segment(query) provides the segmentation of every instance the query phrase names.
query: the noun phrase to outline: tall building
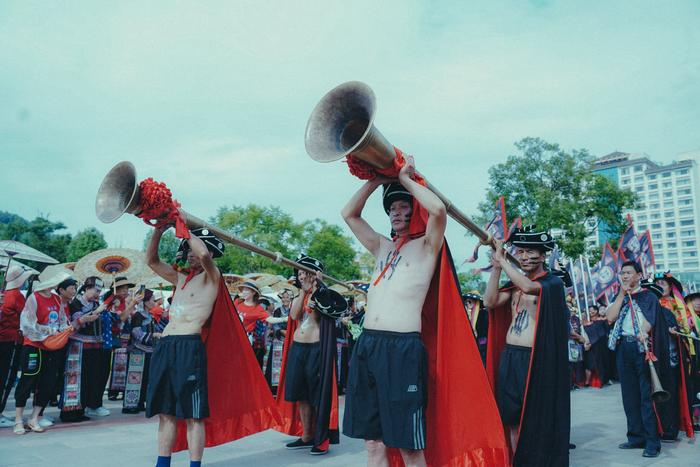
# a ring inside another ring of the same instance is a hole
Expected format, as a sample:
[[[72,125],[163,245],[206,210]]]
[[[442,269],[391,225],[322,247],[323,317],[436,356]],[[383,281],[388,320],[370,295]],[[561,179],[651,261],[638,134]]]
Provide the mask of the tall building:
[[[647,154],[615,152],[594,161],[594,171],[611,179],[620,187],[632,190],[638,195],[642,205],[639,209],[629,212],[633,220],[638,234],[650,229],[658,272],[668,270],[680,277],[684,284],[690,282],[700,283],[700,203],[698,197],[700,190],[700,175],[697,162],[700,157],[700,151],[679,154],[679,161],[665,165],[660,165],[652,161]],[[595,232],[587,239],[590,246],[603,245],[610,237],[604,226],[596,227],[594,221],[591,226]]]

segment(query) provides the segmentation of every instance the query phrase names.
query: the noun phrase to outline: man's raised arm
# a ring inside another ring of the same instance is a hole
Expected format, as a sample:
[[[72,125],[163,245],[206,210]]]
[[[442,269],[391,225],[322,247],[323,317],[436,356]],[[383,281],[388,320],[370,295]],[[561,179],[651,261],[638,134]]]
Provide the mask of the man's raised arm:
[[[367,200],[372,193],[380,186],[384,183],[388,183],[390,181],[382,177],[378,177],[367,181],[352,197],[341,211],[342,216],[353,233],[363,246],[376,257],[380,245],[381,237],[361,216],[363,210]]]
[[[191,252],[197,257],[208,277],[215,282],[218,282],[220,278],[220,272],[214,261],[212,256],[209,250],[203,241],[195,235],[191,235],[191,237],[187,240],[189,244]]]
[[[177,285],[177,272],[169,265],[160,260],[158,252],[159,243],[163,233],[168,227],[160,228],[155,229],[146,250],[146,260],[149,267],[159,276],[173,285]]]
[[[399,172],[399,181],[428,213],[429,217],[427,223],[425,236],[425,240],[433,252],[439,251],[443,244],[447,220],[446,208],[444,204],[435,193],[413,180],[415,169],[414,158],[411,156],[406,156],[406,162]],[[418,213],[413,213],[413,215],[418,215]]]

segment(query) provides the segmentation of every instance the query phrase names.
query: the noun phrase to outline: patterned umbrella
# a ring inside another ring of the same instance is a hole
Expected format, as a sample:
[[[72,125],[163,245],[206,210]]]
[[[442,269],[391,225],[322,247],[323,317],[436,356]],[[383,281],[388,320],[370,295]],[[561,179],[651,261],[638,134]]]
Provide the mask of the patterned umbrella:
[[[94,276],[100,277],[107,284],[111,284],[116,276],[125,276],[132,282],[138,284],[145,283],[150,280],[155,276],[151,269],[147,266],[144,253],[137,250],[122,248],[108,248],[93,252],[80,259],[76,264],[74,270],[76,278],[83,282],[87,277]]]
[[[0,255],[7,258],[27,260],[41,263],[54,264],[59,263],[59,261],[29,246],[14,240],[0,240]]]

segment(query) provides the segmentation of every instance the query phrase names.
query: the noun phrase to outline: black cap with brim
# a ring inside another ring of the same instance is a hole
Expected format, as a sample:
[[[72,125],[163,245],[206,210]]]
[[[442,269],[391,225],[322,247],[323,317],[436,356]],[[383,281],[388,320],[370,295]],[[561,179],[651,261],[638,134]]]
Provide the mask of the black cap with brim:
[[[700,292],[692,292],[685,296],[684,299],[686,303],[691,301],[696,298],[700,298]]]
[[[383,206],[386,213],[388,214],[392,203],[396,201],[406,201],[412,204],[413,197],[409,191],[404,186],[397,182],[388,183],[383,185]]]
[[[346,299],[339,293],[327,287],[320,287],[312,296],[313,308],[320,313],[332,319],[337,319],[343,316],[347,312],[348,306]]]
[[[207,228],[200,228],[191,230],[191,234],[203,241],[207,248],[213,255],[214,258],[218,258],[223,254],[225,247],[223,242]],[[185,260],[190,249],[187,239],[183,239],[180,243],[180,245],[176,254],[176,260],[182,261]]]
[[[670,271],[659,273],[654,274],[654,280],[655,284],[658,280],[663,280],[667,282],[672,286],[675,286],[682,295],[683,293],[683,287],[680,281],[671,274]]]
[[[319,260],[303,253],[300,253],[296,259],[296,262],[303,266],[304,266],[315,271],[324,272],[325,268],[324,264]],[[301,288],[301,284],[298,278],[298,269],[294,269],[294,284],[297,288]]]
[[[550,233],[546,231],[537,231],[535,225],[529,225],[522,228],[515,229],[508,239],[507,242],[518,248],[529,249],[538,249],[546,252],[554,249],[556,245],[554,239]]]

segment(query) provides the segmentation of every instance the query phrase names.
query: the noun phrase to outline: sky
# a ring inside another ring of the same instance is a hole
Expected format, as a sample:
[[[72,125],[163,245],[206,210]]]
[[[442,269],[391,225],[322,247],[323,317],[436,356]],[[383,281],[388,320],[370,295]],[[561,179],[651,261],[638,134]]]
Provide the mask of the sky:
[[[348,1],[262,2],[258,0],[191,2],[36,2],[5,0],[0,5],[0,177],[3,187],[0,208],[31,219],[40,214],[64,223],[72,234],[91,225],[101,229],[111,247],[141,248],[149,227],[131,215],[103,225],[95,217],[94,198],[103,176],[120,160],[132,161],[140,179],[151,177],[168,185],[187,211],[203,219],[214,215],[219,207],[253,203],[279,206],[299,221],[320,218],[342,226],[339,211],[360,184],[341,162],[323,164],[312,161],[304,150],[304,131],[308,115],[323,94],[343,81],[358,80],[368,83],[377,95],[376,125],[392,144],[415,156],[418,169],[464,212],[474,213],[488,186],[488,168],[515,153],[514,142],[528,136],[539,137],[568,149],[585,148],[598,157],[614,151],[643,152],[659,163],[669,163],[682,153],[700,149],[700,1],[611,1],[567,2],[545,1]],[[457,261],[467,257],[476,239],[451,220],[447,234]],[[379,232],[389,228],[377,195],[367,205],[366,217]]]

